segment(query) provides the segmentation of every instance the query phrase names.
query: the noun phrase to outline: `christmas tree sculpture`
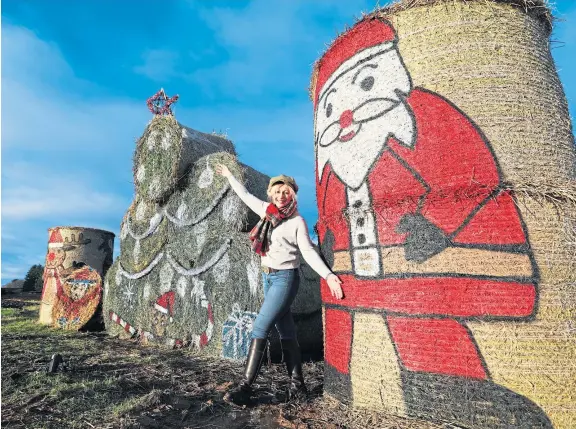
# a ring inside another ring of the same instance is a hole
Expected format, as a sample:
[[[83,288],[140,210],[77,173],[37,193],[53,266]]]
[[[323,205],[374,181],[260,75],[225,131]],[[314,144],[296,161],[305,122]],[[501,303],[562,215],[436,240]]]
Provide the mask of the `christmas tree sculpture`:
[[[263,300],[259,259],[251,250],[247,233],[259,220],[229,187],[227,180],[213,171],[217,163],[225,164],[239,181],[253,194],[264,200],[269,177],[238,162],[232,142],[220,135],[202,133],[179,124],[169,110],[159,107],[149,100],[154,117],[137,143],[134,159],[135,196],[122,221],[120,237],[121,251],[105,279],[104,296],[104,312],[108,332],[138,338],[143,342],[164,344],[174,347],[193,347],[207,354],[239,359],[245,357],[253,320]],[[305,282],[293,309],[305,346],[321,350],[321,321],[318,277],[310,274],[303,266]],[[298,317],[312,314],[316,317]]]

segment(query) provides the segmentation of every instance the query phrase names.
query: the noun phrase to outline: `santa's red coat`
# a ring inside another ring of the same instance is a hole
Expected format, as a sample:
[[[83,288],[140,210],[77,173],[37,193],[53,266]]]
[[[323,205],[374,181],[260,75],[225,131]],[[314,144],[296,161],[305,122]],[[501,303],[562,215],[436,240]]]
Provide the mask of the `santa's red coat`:
[[[501,179],[497,162],[485,138],[472,121],[454,106],[438,95],[421,89],[414,89],[406,100],[414,116],[417,135],[413,147],[405,146],[390,137],[367,177],[377,229],[378,242],[382,247],[402,246],[408,234],[395,231],[400,219],[406,214],[418,212],[448,235],[454,247],[503,250],[522,252],[531,258],[530,250],[520,216],[509,191],[500,191]],[[343,282],[344,299],[338,300],[332,296],[325,281],[321,282],[322,299],[332,310],[326,314],[327,361],[341,359],[348,360],[350,344],[346,338],[346,329],[351,330],[351,319],[346,308],[365,308],[380,309],[395,317],[388,317],[388,324],[400,355],[408,359],[410,350],[401,351],[403,339],[421,331],[423,348],[432,347],[439,332],[459,338],[470,336],[465,328],[453,318],[520,318],[530,316],[534,311],[536,295],[535,273],[529,278],[477,276],[458,273],[405,274],[401,276],[387,276],[385,271],[379,279],[368,279],[355,276],[353,272],[338,275]],[[319,211],[318,234],[321,245],[329,229],[334,237],[333,252],[351,251],[350,226],[345,214],[347,206],[346,187],[327,164],[316,187]],[[484,377],[482,366],[464,363],[462,375]],[[428,370],[439,366],[433,361],[440,356],[433,352],[429,357],[430,362],[413,370]],[[332,325],[342,330],[330,342],[330,318],[334,318]],[[474,361],[477,354],[470,339],[470,350],[458,353],[469,353]],[[340,366],[339,370],[346,372],[347,363],[342,361]],[[341,338],[343,343],[333,342],[335,338]],[[421,318],[429,314],[435,319]]]

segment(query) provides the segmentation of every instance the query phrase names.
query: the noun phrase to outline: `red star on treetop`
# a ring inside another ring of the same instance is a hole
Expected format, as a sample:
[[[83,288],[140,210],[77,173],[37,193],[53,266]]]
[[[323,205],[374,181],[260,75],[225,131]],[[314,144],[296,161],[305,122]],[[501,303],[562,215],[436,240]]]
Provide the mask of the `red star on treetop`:
[[[173,115],[173,113],[170,106],[177,101],[179,97],[178,95],[168,98],[162,88],[154,95],[147,100],[147,105],[150,111],[155,115]]]

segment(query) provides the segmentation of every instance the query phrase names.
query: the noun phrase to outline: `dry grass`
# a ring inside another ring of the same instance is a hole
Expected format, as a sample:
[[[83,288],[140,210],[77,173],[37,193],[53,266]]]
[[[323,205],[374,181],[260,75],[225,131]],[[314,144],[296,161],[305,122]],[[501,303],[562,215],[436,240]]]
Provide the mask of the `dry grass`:
[[[109,337],[106,333],[85,333],[54,330],[37,324],[38,303],[36,299],[6,298],[2,300],[2,427],[9,428],[276,428],[403,428],[422,429],[439,427],[429,423],[392,417],[372,412],[351,410],[332,400],[322,397],[323,381],[323,362],[307,362],[304,367],[310,392],[306,402],[284,402],[286,379],[282,365],[274,364],[265,367],[258,386],[255,406],[241,409],[222,402],[223,393],[242,370],[239,363],[200,356],[185,350],[160,350]],[[62,353],[67,370],[51,374],[45,372],[52,353]]]

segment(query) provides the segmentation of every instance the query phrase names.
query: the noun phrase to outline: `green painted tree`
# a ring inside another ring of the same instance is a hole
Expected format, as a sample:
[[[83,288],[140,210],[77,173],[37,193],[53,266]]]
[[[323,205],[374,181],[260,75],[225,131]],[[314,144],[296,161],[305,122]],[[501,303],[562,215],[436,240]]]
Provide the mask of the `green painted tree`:
[[[42,277],[44,268],[41,264],[36,264],[29,268],[24,281],[23,287],[23,291],[41,291],[43,286],[43,281]]]

